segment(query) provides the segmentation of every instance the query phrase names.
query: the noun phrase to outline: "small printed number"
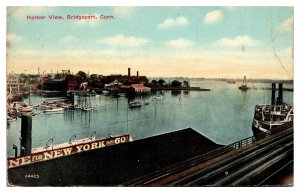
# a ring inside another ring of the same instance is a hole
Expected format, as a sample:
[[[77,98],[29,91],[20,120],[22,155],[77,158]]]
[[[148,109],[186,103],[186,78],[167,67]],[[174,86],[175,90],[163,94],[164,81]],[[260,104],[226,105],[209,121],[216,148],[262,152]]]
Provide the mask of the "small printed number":
[[[39,175],[33,174],[29,174],[24,176],[26,177],[24,178],[39,178]]]

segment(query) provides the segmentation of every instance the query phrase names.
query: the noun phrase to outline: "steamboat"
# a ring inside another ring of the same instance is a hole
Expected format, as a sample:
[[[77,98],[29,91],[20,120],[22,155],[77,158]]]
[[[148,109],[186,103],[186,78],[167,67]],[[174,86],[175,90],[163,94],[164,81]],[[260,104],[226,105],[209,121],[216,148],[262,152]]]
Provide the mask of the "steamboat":
[[[256,105],[254,111],[254,116],[252,125],[252,129],[255,136],[256,135],[263,132],[267,132],[287,124],[293,124],[293,119],[294,115],[293,110],[293,106],[283,103],[282,94],[282,83],[279,83],[278,96],[275,100],[276,85],[272,83],[272,96],[271,103],[270,105],[262,104]]]

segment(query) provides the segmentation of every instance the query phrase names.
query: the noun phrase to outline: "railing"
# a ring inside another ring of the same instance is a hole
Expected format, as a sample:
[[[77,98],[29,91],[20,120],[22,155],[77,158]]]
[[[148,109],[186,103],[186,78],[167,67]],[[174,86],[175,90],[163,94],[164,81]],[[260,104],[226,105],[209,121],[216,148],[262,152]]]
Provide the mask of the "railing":
[[[289,123],[284,124],[274,128],[268,131],[252,136],[241,140],[228,145],[229,146],[230,146],[234,149],[238,149],[245,146],[246,145],[251,144],[256,141],[263,138],[268,137],[266,136],[271,135],[279,132],[286,129],[293,127],[293,122],[289,122]]]

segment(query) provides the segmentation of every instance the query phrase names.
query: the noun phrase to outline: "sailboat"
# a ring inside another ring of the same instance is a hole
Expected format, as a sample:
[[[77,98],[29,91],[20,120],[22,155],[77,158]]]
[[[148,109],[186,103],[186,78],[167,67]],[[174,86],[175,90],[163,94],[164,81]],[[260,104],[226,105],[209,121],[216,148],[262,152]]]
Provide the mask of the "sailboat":
[[[83,106],[81,110],[84,111],[89,111],[93,110],[93,107],[91,105],[90,95],[89,98],[89,105],[85,104],[87,105]]]
[[[249,89],[249,88],[246,84],[246,76],[244,76],[243,84],[240,86],[239,87],[240,90],[245,91]]]

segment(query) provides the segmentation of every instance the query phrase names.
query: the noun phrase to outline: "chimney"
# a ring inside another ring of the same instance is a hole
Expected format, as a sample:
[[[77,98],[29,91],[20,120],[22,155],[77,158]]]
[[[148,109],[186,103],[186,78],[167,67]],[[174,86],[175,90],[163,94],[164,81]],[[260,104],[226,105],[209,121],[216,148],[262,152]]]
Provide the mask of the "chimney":
[[[276,88],[276,84],[274,83],[272,83],[272,92],[271,101],[271,105],[275,105],[275,96]]]
[[[32,116],[30,115],[22,115],[21,126],[21,139],[20,137],[21,143],[20,152],[21,156],[29,155],[31,154],[32,140]]]
[[[277,104],[281,105],[283,101],[283,84],[281,83],[279,83],[279,88],[278,97]]]
[[[139,71],[137,71],[137,79],[139,76]]]
[[[131,75],[131,70],[132,69],[128,68],[128,79]]]

